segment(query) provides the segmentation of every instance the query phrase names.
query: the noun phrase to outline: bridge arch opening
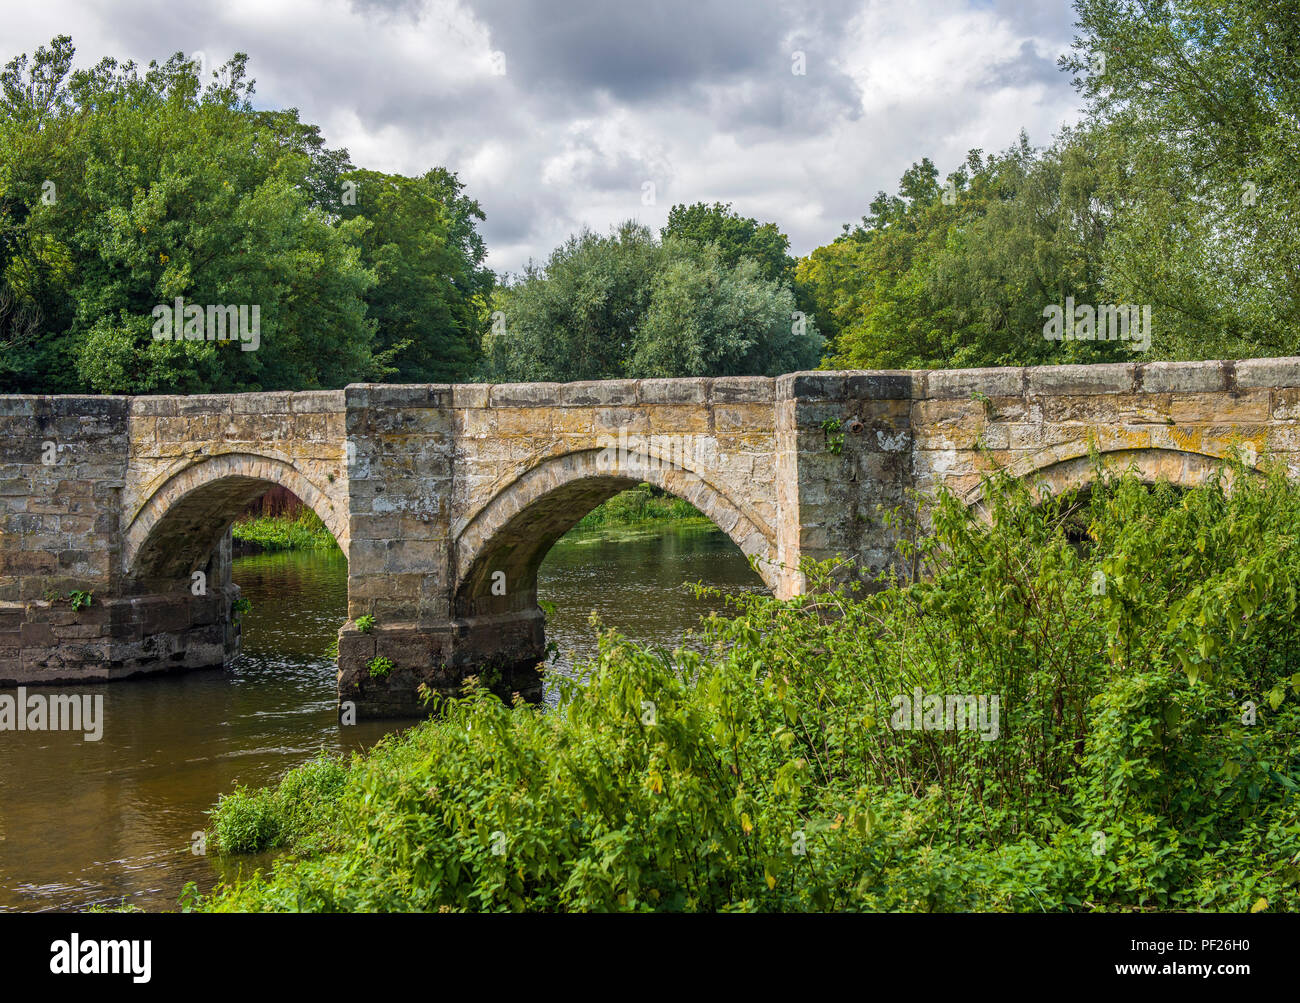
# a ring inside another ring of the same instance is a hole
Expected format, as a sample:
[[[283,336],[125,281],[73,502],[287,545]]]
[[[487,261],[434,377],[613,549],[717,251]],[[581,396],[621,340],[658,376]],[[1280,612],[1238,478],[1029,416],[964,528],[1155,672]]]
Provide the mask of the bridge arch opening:
[[[550,549],[590,512],[621,492],[647,483],[692,504],[721,530],[754,565],[764,586],[775,587],[775,534],[757,513],[736,502],[700,473],[667,459],[645,458],[613,465],[596,449],[547,460],[500,490],[461,527],[454,545],[454,615],[460,619],[531,613],[538,609],[538,572]]]
[[[1230,487],[1233,474],[1227,456],[1174,449],[1150,447],[1112,450],[1094,457],[1085,453],[1067,458],[1035,457],[1006,468],[1006,475],[1025,481],[1035,496],[1045,493],[1053,497],[1069,494],[1080,501],[1088,497],[1099,475],[1116,477],[1130,474],[1146,485],[1165,483],[1183,490],[1203,485],[1222,473]],[[987,484],[982,482],[964,496],[963,501],[974,514],[985,521],[992,516],[985,499]]]
[[[194,574],[201,571],[213,585],[228,582],[229,553],[222,550],[232,524],[250,505],[273,488],[282,488],[318,515],[346,553],[346,523],[323,491],[284,461],[248,454],[224,454],[187,467],[166,480],[149,496],[129,524],[124,535],[123,561],[127,590],[136,594],[173,592],[190,589]]]

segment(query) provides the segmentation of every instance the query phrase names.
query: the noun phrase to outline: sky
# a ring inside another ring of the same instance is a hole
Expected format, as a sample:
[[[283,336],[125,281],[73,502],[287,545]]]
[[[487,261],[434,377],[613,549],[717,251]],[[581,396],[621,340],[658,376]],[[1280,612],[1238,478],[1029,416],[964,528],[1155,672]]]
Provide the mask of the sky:
[[[904,169],[928,155],[945,176],[975,147],[990,153],[1011,146],[1022,127],[1037,146],[1080,117],[1081,101],[1055,62],[1073,39],[1073,11],[1064,0],[351,0],[45,0],[6,8],[0,28],[0,63],[67,33],[75,40],[79,68],[109,56],[146,65],[180,51],[218,67],[235,52],[246,52],[260,107],[295,107],[359,167],[412,175],[440,165],[456,172],[488,216],[481,227],[495,271],[516,273],[530,258],[542,263],[554,247],[584,226],[602,232],[631,217],[658,230],[674,203],[730,202],[741,214],[776,223],[790,236],[792,253],[805,254],[862,217],[876,191],[894,191]]]

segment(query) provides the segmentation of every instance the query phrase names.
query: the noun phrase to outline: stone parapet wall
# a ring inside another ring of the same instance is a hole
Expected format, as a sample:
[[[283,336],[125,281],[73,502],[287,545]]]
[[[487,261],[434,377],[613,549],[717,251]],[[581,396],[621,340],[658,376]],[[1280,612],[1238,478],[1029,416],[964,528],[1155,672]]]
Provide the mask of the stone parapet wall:
[[[879,572],[895,559],[899,523],[884,516],[894,509],[924,517],[924,498],[948,489],[979,511],[983,478],[999,468],[1054,492],[1089,483],[1095,451],[1107,466],[1185,485],[1202,483],[1234,452],[1255,467],[1274,457],[1300,478],[1300,358],[1231,362],[1149,363],[939,371],[793,373],[784,376],[508,385],[354,385],[340,391],[175,397],[3,397],[0,407],[0,682],[104,677],[228,662],[239,647],[226,527],[246,503],[274,484],[290,490],[321,516],[348,556],[348,620],[340,630],[339,695],[363,715],[420,713],[417,689],[450,694],[468,674],[480,674],[503,695],[540,693],[533,667],[544,651],[544,622],[536,600],[536,570],[553,542],[597,503],[640,481],[658,485],[699,507],[750,557],[777,596],[803,591],[800,560],[846,557],[864,574]],[[67,603],[73,591],[94,592],[92,606],[73,612]],[[394,671],[376,677],[368,668],[377,656],[392,660]],[[355,625],[365,615],[376,623],[364,634]]]

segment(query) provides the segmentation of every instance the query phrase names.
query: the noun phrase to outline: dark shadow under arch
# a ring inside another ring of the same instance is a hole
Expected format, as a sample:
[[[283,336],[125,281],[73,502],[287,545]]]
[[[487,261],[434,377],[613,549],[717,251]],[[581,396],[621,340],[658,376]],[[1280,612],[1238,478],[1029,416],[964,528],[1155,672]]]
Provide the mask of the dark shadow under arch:
[[[645,482],[685,499],[709,517],[755,563],[761,578],[770,589],[775,584],[775,535],[752,513],[744,510],[698,473],[669,463],[639,467],[634,470],[606,470],[596,449],[552,458],[535,467],[498,492],[461,530],[455,541],[455,617],[474,617],[510,612],[523,612],[536,608],[537,571],[553,545],[591,510],[620,492]]]

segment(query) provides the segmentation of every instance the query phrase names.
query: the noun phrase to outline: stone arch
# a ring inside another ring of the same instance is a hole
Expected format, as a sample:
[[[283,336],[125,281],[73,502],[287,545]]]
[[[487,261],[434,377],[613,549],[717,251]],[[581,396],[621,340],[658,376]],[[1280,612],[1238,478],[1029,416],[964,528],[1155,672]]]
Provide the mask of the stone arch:
[[[188,579],[189,575],[206,562],[235,516],[271,486],[284,486],[315,511],[347,552],[347,513],[291,464],[278,458],[249,453],[223,453],[189,465],[164,480],[141,505],[124,532],[123,565],[128,582],[161,586]]]
[[[1126,447],[1101,452],[1099,456],[1105,471],[1120,474],[1133,470],[1141,481],[1150,485],[1165,480],[1178,487],[1191,488],[1205,484],[1222,468],[1229,458],[1226,452],[1218,454],[1160,447]],[[1044,489],[1054,497],[1064,492],[1088,487],[1095,479],[1094,459],[1084,448],[1073,455],[1062,456],[1057,450],[1049,450],[1020,460],[1004,469],[1007,475],[1030,482],[1030,487],[1036,493]],[[962,501],[982,518],[988,518],[988,510],[984,503],[985,483],[982,481],[963,496]]]
[[[647,482],[686,500],[699,509],[736,543],[745,555],[753,558],[766,586],[775,588],[777,575],[775,533],[757,514],[735,501],[702,474],[649,451],[653,461],[622,466],[608,461],[606,450],[589,449],[546,459],[504,487],[459,527],[453,527],[453,576],[456,615],[462,617],[526,611],[536,605],[536,573],[551,546],[594,507],[638,483]],[[506,597],[491,596],[492,574],[498,570],[506,573]]]

